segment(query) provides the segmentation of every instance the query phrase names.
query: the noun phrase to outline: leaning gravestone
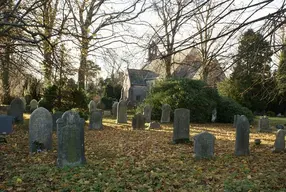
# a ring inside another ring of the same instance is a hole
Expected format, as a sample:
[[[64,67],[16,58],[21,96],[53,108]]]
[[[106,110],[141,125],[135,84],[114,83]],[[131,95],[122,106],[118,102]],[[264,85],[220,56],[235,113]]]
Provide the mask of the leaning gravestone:
[[[61,118],[63,114],[64,113],[60,111],[56,111],[52,116],[53,120],[53,131],[57,131],[57,124],[56,123],[57,119]]]
[[[161,110],[162,108],[161,121],[159,122],[164,123],[168,123],[170,122],[170,118],[171,106],[168,104],[163,104]]]
[[[211,134],[207,132],[204,132],[199,134],[195,136],[194,137],[194,148],[195,158],[197,159],[208,158],[212,158],[214,155],[214,149],[215,139],[214,135]]]
[[[90,114],[91,112],[96,110],[96,106],[97,106],[96,102],[93,100],[91,100],[88,105],[89,110]]]
[[[103,111],[101,110],[95,110],[90,113],[89,125],[89,129],[97,129],[95,130],[103,129],[102,120],[103,115]]]
[[[180,143],[189,142],[189,135],[190,117],[190,110],[188,109],[182,108],[178,108],[180,109],[176,109],[174,113],[174,120],[173,139],[173,143]]]
[[[13,116],[15,121],[15,122],[19,122],[22,123],[23,121],[24,105],[21,99],[20,98],[16,98],[14,99],[13,99],[11,103],[9,108],[8,113],[9,116]]]
[[[66,111],[63,115],[62,117],[57,120],[57,124],[58,150],[57,165],[60,167],[70,166],[71,167],[80,165],[85,163],[86,162],[84,148],[84,119],[80,118],[80,117],[77,112],[73,111]]]
[[[275,140],[273,152],[284,152],[285,150],[285,132],[286,134],[285,130],[280,129],[280,130],[277,131],[276,136],[276,140]]]
[[[24,111],[26,111],[26,105],[27,103],[25,98],[23,97],[19,98],[22,100],[24,106],[22,107],[24,107]]]
[[[37,152],[38,150],[42,150],[46,149],[47,150],[51,150],[52,146],[52,139],[53,121],[51,113],[46,109],[42,107],[40,107],[33,111],[33,112],[30,117],[29,124],[29,142],[30,152]]]
[[[238,156],[249,155],[249,133],[250,133],[249,129],[250,127],[248,119],[243,115],[237,117],[236,129],[236,133],[235,150],[235,155]]]
[[[140,113],[135,115],[134,116],[132,119],[132,128],[135,129],[145,129],[145,119],[144,115],[143,115]]]
[[[32,112],[36,109],[38,108],[38,104],[37,100],[33,99],[32,99],[30,103],[30,112]]]
[[[118,102],[114,102],[112,106],[112,112],[113,118],[117,118],[117,110]]]
[[[146,123],[150,123],[151,121],[152,107],[150,105],[146,105],[144,108],[144,110],[143,114],[145,118]]]
[[[117,109],[117,123],[127,123],[127,102],[125,100],[121,100],[118,104]]]
[[[268,117],[264,116],[262,118],[261,116],[258,123],[258,127],[257,131],[260,132],[271,132],[271,128],[270,126]]]

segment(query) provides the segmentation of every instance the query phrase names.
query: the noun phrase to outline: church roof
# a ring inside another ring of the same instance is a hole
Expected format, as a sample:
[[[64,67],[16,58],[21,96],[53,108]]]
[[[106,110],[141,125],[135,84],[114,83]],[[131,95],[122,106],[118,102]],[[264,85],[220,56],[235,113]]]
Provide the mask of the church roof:
[[[159,75],[156,73],[149,70],[137,69],[127,69],[131,85],[139,85],[144,86],[148,85],[146,83],[147,80],[151,80],[156,79]]]

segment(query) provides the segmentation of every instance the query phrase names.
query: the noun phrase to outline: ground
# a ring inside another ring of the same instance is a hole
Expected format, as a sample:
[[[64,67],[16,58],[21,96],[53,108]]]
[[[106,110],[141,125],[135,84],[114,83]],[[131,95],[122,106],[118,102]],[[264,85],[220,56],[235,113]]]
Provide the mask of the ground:
[[[120,125],[115,124],[115,120],[110,118],[104,118],[104,130],[100,131],[88,130],[86,124],[85,133],[85,153],[87,160],[87,164],[81,167],[60,169],[56,167],[57,150],[57,141],[56,134],[53,135],[53,151],[29,155],[28,140],[28,130],[27,119],[24,125],[14,127],[14,133],[7,137],[8,144],[0,144],[0,191],[122,191],[222,191],[286,191],[286,153],[271,153],[275,138],[275,133],[255,133],[255,128],[251,128],[250,141],[250,156],[240,157],[234,156],[234,150],[235,130],[231,124],[191,124],[190,129],[191,138],[196,134],[206,130],[216,136],[215,148],[215,158],[208,160],[194,160],[192,144],[172,144],[172,124],[164,125],[161,130],[131,130],[130,121],[126,124]],[[255,145],[253,140],[259,137],[262,141],[261,145]]]

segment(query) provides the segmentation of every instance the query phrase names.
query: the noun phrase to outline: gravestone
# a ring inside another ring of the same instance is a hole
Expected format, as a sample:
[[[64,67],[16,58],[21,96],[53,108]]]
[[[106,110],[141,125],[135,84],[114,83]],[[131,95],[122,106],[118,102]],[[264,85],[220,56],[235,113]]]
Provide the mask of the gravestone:
[[[250,133],[249,129],[250,127],[248,119],[243,115],[237,117],[236,129],[236,133],[235,150],[235,155],[238,156],[249,155],[249,133]]]
[[[127,123],[127,102],[124,100],[122,100],[118,103],[117,108],[117,123]]]
[[[180,108],[179,109],[175,109],[174,114],[174,120],[173,139],[173,143],[182,143],[189,142],[189,135],[190,117],[190,109]]]
[[[70,166],[71,167],[80,165],[85,163],[86,162],[84,148],[84,119],[80,118],[80,117],[77,112],[73,111],[66,111],[63,115],[62,117],[57,120],[57,124],[58,150],[57,165],[60,167]]]
[[[161,110],[162,108],[161,121],[159,122],[164,123],[168,123],[170,122],[170,118],[171,106],[168,104],[163,104]]]
[[[195,158],[197,159],[208,158],[212,158],[214,155],[214,149],[215,139],[214,135],[211,134],[207,132],[203,132],[203,133],[198,134],[195,136],[194,137],[194,148]]]
[[[257,131],[260,132],[271,132],[271,128],[269,122],[269,120],[267,116],[263,116],[262,118],[261,116],[258,122],[258,126]]]
[[[90,114],[91,112],[96,110],[97,105],[95,101],[93,100],[91,100],[88,105],[89,110]]]
[[[33,111],[33,112],[30,117],[29,124],[29,142],[30,152],[37,152],[38,149],[39,151],[39,145],[41,145],[40,150],[46,149],[47,150],[51,150],[52,148],[52,139],[53,121],[51,113],[46,109],[42,107],[40,107]]]
[[[152,107],[150,105],[146,105],[144,108],[144,110],[143,114],[145,118],[145,122],[148,123],[152,122],[151,121]]]
[[[134,116],[132,119],[132,128],[135,129],[145,129],[145,119],[144,115],[143,115],[140,113],[135,115]]]
[[[24,107],[24,111],[26,111],[26,105],[27,103],[25,98],[24,97],[20,97],[20,98],[22,101],[24,106],[22,107]]]
[[[152,122],[151,121],[148,127],[150,129],[160,129],[161,128],[160,123],[159,123],[155,121]]]
[[[103,129],[102,119],[103,115],[103,111],[101,110],[95,110],[90,113],[89,125],[89,129],[97,129],[95,130]]]
[[[274,127],[277,127],[275,128],[279,130],[280,129],[284,129],[284,126],[280,124],[278,124]]]
[[[52,116],[53,120],[53,131],[57,131],[57,124],[56,123],[57,119],[61,118],[63,114],[64,113],[60,111],[56,111]]]
[[[215,123],[214,122],[216,121],[217,117],[217,109],[216,108],[212,111],[212,115],[211,122]]]
[[[36,109],[38,108],[38,104],[37,100],[33,99],[32,99],[30,103],[30,112],[32,112]]]
[[[13,117],[11,116],[4,115],[0,115],[0,135],[6,135],[12,133],[13,129],[12,130],[13,124],[12,126],[13,121]]]
[[[236,127],[237,119],[240,115],[234,115],[233,127],[235,128]]]
[[[112,112],[113,118],[117,118],[117,110],[118,102],[114,102],[112,106]]]
[[[14,117],[14,121],[17,122],[23,123],[23,117],[24,109],[24,105],[21,99],[20,98],[17,98],[13,99],[11,103],[8,111],[8,115]]]
[[[276,140],[275,140],[273,152],[285,152],[285,132],[286,134],[285,130],[280,129],[280,130],[277,131],[276,136]]]

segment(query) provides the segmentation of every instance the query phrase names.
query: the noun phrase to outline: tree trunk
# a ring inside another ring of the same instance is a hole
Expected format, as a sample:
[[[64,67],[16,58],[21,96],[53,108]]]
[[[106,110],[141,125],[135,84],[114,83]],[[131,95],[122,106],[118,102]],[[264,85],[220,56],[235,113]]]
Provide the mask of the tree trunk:
[[[89,41],[87,37],[87,34],[84,29],[84,32],[82,34],[81,48],[80,59],[80,64],[78,72],[78,83],[79,89],[84,89],[85,87],[86,70],[87,64],[88,49]]]
[[[4,60],[2,64],[3,65],[2,78],[2,85],[4,93],[3,98],[3,103],[5,104],[9,104],[10,100],[10,91],[9,76],[10,60],[11,50],[11,46],[8,42],[5,47],[5,53]]]
[[[171,55],[167,56],[164,60],[165,60],[165,66],[166,74],[166,78],[170,78],[171,76],[171,64],[172,66],[171,59]]]

